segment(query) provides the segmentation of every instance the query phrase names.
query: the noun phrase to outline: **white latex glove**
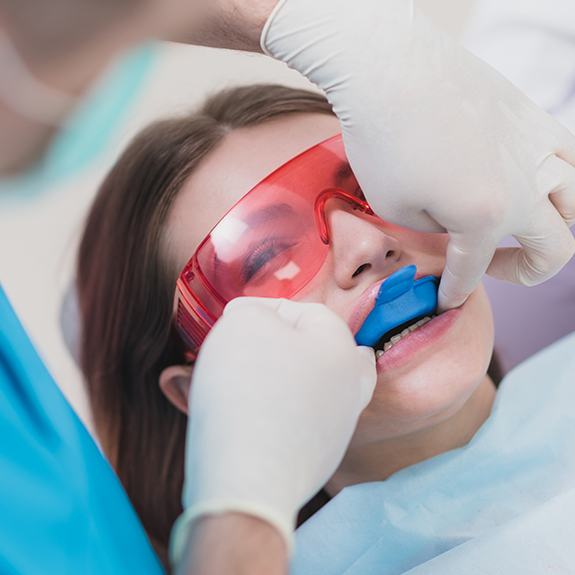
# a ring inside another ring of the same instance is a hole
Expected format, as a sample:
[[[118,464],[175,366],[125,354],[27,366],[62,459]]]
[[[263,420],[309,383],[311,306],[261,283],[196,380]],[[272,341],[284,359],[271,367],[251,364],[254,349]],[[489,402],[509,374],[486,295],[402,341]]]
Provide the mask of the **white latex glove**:
[[[375,357],[372,348],[357,347],[346,323],[323,305],[272,299],[241,298],[231,302],[204,342],[194,369],[190,394],[185,479],[183,502],[185,511],[178,521],[172,537],[172,560],[181,557],[191,522],[200,515],[233,511],[255,515],[274,525],[284,536],[289,548],[298,510],[326,483],[342,459],[361,412],[370,400],[376,381]]]
[[[498,73],[438,30],[406,0],[280,0],[262,32],[262,49],[300,72],[325,91],[342,125],[347,154],[367,198],[377,215],[395,223],[427,231],[448,231],[450,235],[446,264],[439,291],[440,308],[459,306],[476,287],[486,269],[492,276],[527,285],[537,284],[556,274],[575,253],[575,241],[567,225],[575,222],[575,137],[546,113],[537,107]],[[495,250],[500,240],[513,234],[523,247]]]

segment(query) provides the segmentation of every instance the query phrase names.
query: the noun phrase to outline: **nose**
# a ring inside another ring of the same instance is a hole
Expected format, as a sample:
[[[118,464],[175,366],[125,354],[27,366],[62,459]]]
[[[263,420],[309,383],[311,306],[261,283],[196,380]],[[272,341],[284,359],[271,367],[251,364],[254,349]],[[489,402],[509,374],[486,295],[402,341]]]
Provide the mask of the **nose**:
[[[388,234],[377,222],[382,222],[378,218],[355,211],[343,202],[335,200],[329,204],[326,215],[329,223],[330,235],[330,245],[333,256],[335,281],[341,289],[350,289],[365,281],[367,277],[377,279],[394,271],[401,258],[401,246],[399,241],[394,237]]]

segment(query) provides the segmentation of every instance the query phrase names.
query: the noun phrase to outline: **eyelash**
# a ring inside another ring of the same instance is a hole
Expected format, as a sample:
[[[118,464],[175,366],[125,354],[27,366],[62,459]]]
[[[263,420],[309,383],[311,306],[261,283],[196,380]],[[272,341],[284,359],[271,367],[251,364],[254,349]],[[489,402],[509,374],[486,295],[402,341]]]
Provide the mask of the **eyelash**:
[[[244,283],[248,283],[261,269],[275,257],[288,249],[295,244],[273,238],[264,241],[258,245],[244,263],[242,267],[242,276]]]

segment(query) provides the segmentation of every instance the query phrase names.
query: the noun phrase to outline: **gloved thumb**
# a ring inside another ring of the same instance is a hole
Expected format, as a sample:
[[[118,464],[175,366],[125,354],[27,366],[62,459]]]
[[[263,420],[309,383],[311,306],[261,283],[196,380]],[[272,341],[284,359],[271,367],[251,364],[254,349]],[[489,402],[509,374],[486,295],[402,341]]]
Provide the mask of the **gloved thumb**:
[[[458,307],[463,304],[469,295],[475,290],[491,261],[496,249],[496,241],[488,235],[484,237],[477,234],[450,234],[446,257],[446,262],[438,291],[438,307],[440,311]]]
[[[275,310],[279,305],[281,300],[269,298],[249,297],[237,297],[226,304],[223,314],[235,313],[238,309],[259,307],[260,306]]]
[[[283,321],[289,325],[294,326],[300,321],[303,316],[308,313],[311,306],[319,308],[319,304],[302,303],[282,298],[249,297],[238,297],[228,303],[224,310],[224,314],[237,313],[237,310],[243,309],[256,310],[267,310],[272,312]]]
[[[288,326],[295,329],[324,336],[329,330],[345,327],[345,323],[332,311],[326,305],[312,302],[302,302],[294,301],[283,298],[241,297],[230,301],[224,310],[224,314],[235,313],[240,309],[267,310],[271,312]]]
[[[364,346],[357,346],[356,350],[359,357],[360,371],[359,381],[361,386],[361,410],[363,410],[370,402],[374,392],[377,380],[376,361],[375,353],[372,348]]]

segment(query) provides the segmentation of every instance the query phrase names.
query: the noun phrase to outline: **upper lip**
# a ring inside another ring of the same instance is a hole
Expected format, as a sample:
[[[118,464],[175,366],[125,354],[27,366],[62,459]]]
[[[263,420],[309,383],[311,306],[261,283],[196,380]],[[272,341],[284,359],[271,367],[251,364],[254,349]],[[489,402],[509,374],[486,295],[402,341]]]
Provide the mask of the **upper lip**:
[[[369,314],[374,308],[375,302],[381,286],[386,280],[392,274],[403,266],[399,266],[388,274],[382,279],[377,281],[364,290],[362,294],[359,296],[358,301],[353,310],[347,322],[350,329],[354,335],[358,332],[364,322]],[[430,275],[429,273],[423,273],[418,270],[415,276],[415,280]]]

